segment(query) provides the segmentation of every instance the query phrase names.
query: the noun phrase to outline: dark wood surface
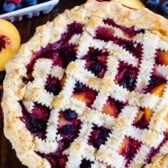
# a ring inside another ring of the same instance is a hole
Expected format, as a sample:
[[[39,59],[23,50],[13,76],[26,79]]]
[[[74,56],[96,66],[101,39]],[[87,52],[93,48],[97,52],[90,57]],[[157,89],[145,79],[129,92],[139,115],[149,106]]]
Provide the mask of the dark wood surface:
[[[60,0],[60,2],[49,14],[45,15],[41,15],[38,17],[34,17],[30,19],[25,18],[21,21],[13,23],[15,24],[15,25],[18,29],[20,33],[22,43],[26,42],[33,34],[37,26],[44,24],[48,21],[51,20],[60,13],[64,11],[66,9],[71,8],[76,5],[78,5],[85,2],[85,0]],[[3,116],[1,113],[1,109],[0,112],[0,154],[0,168],[25,168],[19,161],[16,157],[15,151],[12,149],[11,145],[8,140],[4,137],[3,130]]]

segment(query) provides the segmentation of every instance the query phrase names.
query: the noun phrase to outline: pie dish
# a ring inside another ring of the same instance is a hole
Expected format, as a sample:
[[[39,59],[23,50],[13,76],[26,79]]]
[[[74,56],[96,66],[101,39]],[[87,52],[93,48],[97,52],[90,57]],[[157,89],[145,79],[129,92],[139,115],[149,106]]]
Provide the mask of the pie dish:
[[[90,0],[82,5],[66,11],[58,16],[51,22],[39,27],[33,37],[26,43],[22,45],[19,51],[16,55],[6,66],[6,75],[3,86],[4,90],[2,104],[4,115],[4,131],[6,136],[10,141],[16,152],[17,156],[23,164],[31,168],[103,168],[139,168],[143,167],[152,168],[168,168],[168,162],[168,44],[168,21],[146,9],[131,9],[121,5],[119,2],[111,1],[98,1]]]

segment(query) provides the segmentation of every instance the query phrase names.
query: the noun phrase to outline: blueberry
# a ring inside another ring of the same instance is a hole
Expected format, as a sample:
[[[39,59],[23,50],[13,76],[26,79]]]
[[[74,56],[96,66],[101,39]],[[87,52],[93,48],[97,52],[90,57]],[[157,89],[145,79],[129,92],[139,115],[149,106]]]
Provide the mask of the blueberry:
[[[46,123],[43,121],[39,119],[34,118],[30,118],[32,119],[29,119],[28,124],[28,129],[33,133],[41,133],[45,131],[46,127]]]
[[[66,119],[70,121],[71,121],[77,118],[77,114],[74,110],[68,109],[66,110],[65,110],[63,114],[65,118]]]
[[[38,2],[38,0],[24,0],[25,4],[28,6],[36,5]]]
[[[50,75],[47,79],[45,86],[45,89],[49,92],[54,93],[52,94],[56,95],[60,92],[61,88],[59,84],[59,82],[57,78],[51,76]]]
[[[99,149],[100,145],[104,144],[105,140],[102,138],[100,137],[96,139],[94,143],[94,145],[97,149],[98,147]]]
[[[92,64],[90,68],[91,72],[92,72],[96,75],[97,75],[102,71],[103,67],[101,63],[97,62],[96,62]]]
[[[168,1],[167,1],[163,2],[163,4],[161,6],[161,11],[164,15],[168,15]]]
[[[131,91],[133,90],[135,85],[136,79],[131,77],[127,77],[127,78],[120,81],[119,84],[121,86],[123,86],[123,88],[126,88]]]
[[[160,0],[148,0],[146,1],[146,5],[149,9],[153,10],[157,9],[160,4]]]
[[[21,3],[17,3],[15,4],[16,6],[16,10],[23,8],[23,5]]]
[[[109,137],[110,130],[107,129],[103,129],[100,134],[99,137],[105,140],[108,138],[106,137]]]
[[[67,134],[65,135],[70,134],[73,132],[73,126],[69,124],[65,125],[64,125],[61,130],[62,135],[63,134]]]
[[[81,82],[77,82],[75,85],[75,92],[80,92],[84,91],[84,86]]]
[[[11,3],[5,2],[3,4],[3,11],[6,12],[11,12],[15,10],[16,8],[16,7],[15,3]]]
[[[60,88],[57,86],[49,85],[45,87],[46,90],[54,94],[54,95],[58,95],[59,91],[60,93]]]

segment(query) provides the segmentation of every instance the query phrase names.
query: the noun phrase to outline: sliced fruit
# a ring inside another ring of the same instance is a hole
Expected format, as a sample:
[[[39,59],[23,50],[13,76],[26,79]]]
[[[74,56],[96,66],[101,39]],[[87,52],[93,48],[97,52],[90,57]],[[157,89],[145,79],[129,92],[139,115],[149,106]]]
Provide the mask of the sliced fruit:
[[[97,93],[97,92],[83,85],[82,83],[78,82],[79,83],[76,83],[74,90],[73,97],[75,97],[75,98],[80,100],[86,103],[87,106],[91,106],[96,97]],[[83,89],[82,87],[83,86]]]
[[[138,123],[142,118],[144,114],[144,111],[139,111],[134,121],[134,123]]]
[[[105,113],[113,116],[116,117],[118,116],[118,111],[115,105],[114,106],[114,102],[113,104],[112,102],[108,100],[104,106],[103,107],[103,112]]]
[[[161,84],[153,89],[152,88],[151,93],[157,95],[157,96],[161,96],[163,92],[166,85],[164,82],[163,84]],[[149,122],[152,115],[152,110],[148,108],[144,108],[144,115],[145,121]]]
[[[0,19],[0,71],[3,71],[5,68],[6,63],[11,59],[18,50],[20,46],[20,35],[16,27],[11,23],[3,19]]]
[[[139,0],[117,0],[120,2],[124,5],[129,7],[132,8],[139,9],[140,8],[144,8],[144,7],[143,3]]]
[[[159,51],[158,53],[158,57],[159,63],[160,63],[164,65],[168,65],[168,52],[163,51]]]
[[[82,92],[84,93],[75,93],[73,96],[78,99],[86,103],[88,106],[91,105],[92,100],[88,97],[86,93]]]
[[[129,139],[130,138],[126,137],[121,145],[121,147],[119,149],[118,153],[122,155],[125,153],[126,153],[127,149],[128,151],[129,143]]]
[[[60,82],[61,89],[63,86],[64,88],[66,77],[66,75],[64,75]]]
[[[148,108],[145,108],[144,111],[144,115],[145,121],[149,122],[152,115],[152,110]]]
[[[166,85],[165,83],[161,84],[160,85],[156,87],[151,90],[151,93],[157,95],[157,96],[161,96],[163,92]]]

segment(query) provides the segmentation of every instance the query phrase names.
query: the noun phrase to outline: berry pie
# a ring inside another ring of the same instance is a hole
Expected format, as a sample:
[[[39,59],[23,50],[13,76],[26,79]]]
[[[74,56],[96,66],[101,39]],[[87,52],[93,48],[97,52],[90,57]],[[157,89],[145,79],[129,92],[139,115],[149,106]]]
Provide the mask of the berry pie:
[[[66,11],[58,16],[52,21],[38,28],[33,37],[26,43],[22,45],[19,51],[16,55],[6,66],[6,75],[3,87],[4,87],[3,101],[2,103],[4,115],[4,131],[6,136],[10,141],[16,152],[17,156],[23,164],[31,168],[140,168],[144,167],[149,168],[168,168],[168,28],[168,21],[162,17],[153,13],[146,9],[131,9],[121,5],[119,2],[111,1],[98,1],[90,0],[82,5]]]

